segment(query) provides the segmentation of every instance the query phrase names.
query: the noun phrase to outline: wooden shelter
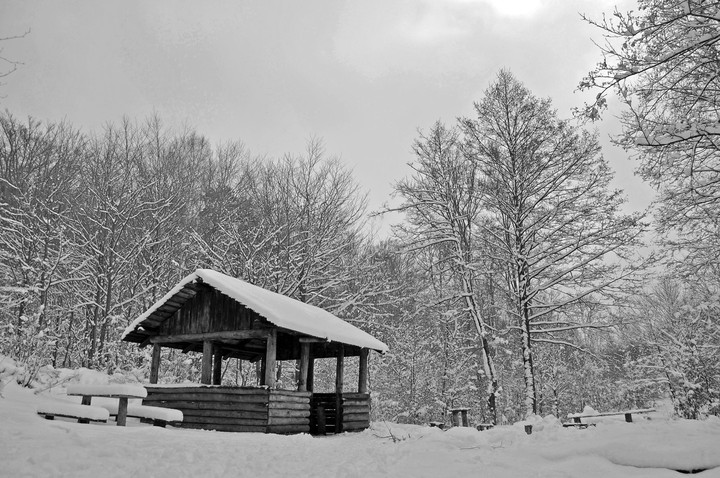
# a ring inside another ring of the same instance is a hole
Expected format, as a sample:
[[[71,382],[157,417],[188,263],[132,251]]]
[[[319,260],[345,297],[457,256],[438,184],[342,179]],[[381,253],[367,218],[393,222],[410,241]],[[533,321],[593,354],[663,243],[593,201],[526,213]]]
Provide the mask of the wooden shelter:
[[[147,404],[180,409],[184,415],[183,427],[220,430],[289,433],[315,433],[360,430],[369,427],[370,397],[367,388],[368,359],[369,351],[387,352],[387,346],[370,335],[322,309],[208,269],[198,269],[180,282],[125,330],[122,340],[153,347]],[[162,346],[202,353],[201,383],[196,385],[157,385]],[[262,363],[260,387],[225,386],[221,384],[222,360],[236,358]],[[333,357],[336,361],[336,380],[334,393],[314,393],[314,360]],[[278,390],[274,383],[277,360],[299,360],[299,374],[296,390]],[[358,391],[343,391],[344,359],[350,356],[359,356]]]

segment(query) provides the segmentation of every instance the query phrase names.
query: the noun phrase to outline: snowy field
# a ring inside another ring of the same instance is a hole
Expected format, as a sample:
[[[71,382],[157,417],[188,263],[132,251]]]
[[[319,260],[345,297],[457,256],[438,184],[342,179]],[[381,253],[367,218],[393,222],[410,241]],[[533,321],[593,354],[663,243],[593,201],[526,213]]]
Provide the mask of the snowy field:
[[[445,476],[520,477],[676,477],[682,475],[670,469],[694,470],[707,469],[699,476],[720,478],[720,420],[713,419],[701,422],[670,420],[660,415],[629,424],[619,419],[603,419],[597,426],[582,430],[562,428],[557,420],[550,417],[536,423],[533,434],[528,436],[519,425],[479,432],[472,428],[455,428],[444,432],[436,428],[378,422],[362,433],[323,437],[229,433],[152,427],[128,418],[128,427],[116,427],[112,421],[107,424],[80,424],[59,419],[48,421],[36,415],[35,409],[39,401],[48,399],[12,382],[5,386],[0,403],[0,477],[137,477],[232,476],[263,477],[287,476],[308,477],[441,477]]]

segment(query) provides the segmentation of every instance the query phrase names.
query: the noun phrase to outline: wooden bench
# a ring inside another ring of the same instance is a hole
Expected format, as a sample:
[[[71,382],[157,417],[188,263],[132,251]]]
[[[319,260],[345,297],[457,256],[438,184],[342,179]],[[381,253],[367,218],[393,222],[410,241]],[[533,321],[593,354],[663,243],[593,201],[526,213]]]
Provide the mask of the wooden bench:
[[[596,424],[594,423],[586,423],[578,422],[572,421],[574,422],[568,422],[562,423],[563,427],[572,427],[582,429],[586,428],[590,426],[596,426]]]
[[[37,414],[42,416],[48,420],[53,420],[58,417],[77,419],[78,423],[101,422],[107,422],[109,415],[108,411],[101,407],[67,402],[58,400],[42,402],[36,407]]]
[[[481,423],[476,426],[476,428],[478,431],[482,431],[491,429],[495,426],[493,424],[487,423]]]
[[[141,385],[123,384],[92,385],[80,384],[72,384],[67,386],[67,396],[82,396],[82,405],[91,405],[92,397],[97,397],[114,398],[118,399],[118,408],[116,422],[117,426],[125,426],[127,417],[128,401],[129,398],[146,398],[147,392],[145,388]]]
[[[469,427],[468,412],[469,408],[454,408],[449,410],[452,414],[452,426],[458,426]]]
[[[164,427],[169,424],[173,426],[178,426],[183,420],[183,415],[182,411],[176,409],[170,408],[151,406],[129,403],[127,408],[126,417],[137,418],[142,422],[151,423],[153,426]],[[104,402],[97,404],[109,412],[110,416],[118,416],[119,403],[117,401],[111,402]]]
[[[586,414],[580,413],[572,414],[568,414],[568,418],[572,418],[574,425],[567,425],[570,426],[575,426],[578,424],[582,425],[581,418],[593,418],[613,416],[619,416],[624,415],[626,423],[632,423],[632,414],[641,414],[648,413],[657,411],[653,408],[648,408],[646,409],[639,409],[626,411],[614,412],[607,412],[592,414]]]
[[[432,427],[436,427],[442,430],[444,429],[445,425],[446,424],[442,422],[432,421],[433,422],[429,422],[429,426]]]

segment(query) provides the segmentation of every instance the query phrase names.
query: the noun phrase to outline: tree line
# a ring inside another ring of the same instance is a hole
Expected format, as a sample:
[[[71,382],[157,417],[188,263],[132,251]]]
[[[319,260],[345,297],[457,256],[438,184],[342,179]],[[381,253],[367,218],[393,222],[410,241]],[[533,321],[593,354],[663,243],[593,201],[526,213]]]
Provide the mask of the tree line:
[[[549,99],[538,98],[508,71],[501,71],[473,107],[474,114],[447,125],[439,122],[418,133],[408,175],[395,184],[396,209],[404,215],[389,238],[375,238],[369,229],[365,194],[348,169],[315,138],[302,151],[275,158],[253,154],[240,142],[213,144],[194,129],[170,130],[156,116],[140,123],[126,119],[95,132],[81,132],[69,124],[19,120],[7,111],[0,116],[0,353],[27,363],[29,373],[42,366],[140,370],[147,366],[146,352],[117,341],[124,327],[190,271],[205,266],[326,309],[372,333],[390,346],[390,353],[371,361],[374,418],[423,422],[443,419],[451,406],[470,406],[476,420],[507,423],[535,414],[562,416],[588,405],[607,410],[649,405],[667,394],[680,416],[691,418],[720,413],[720,350],[717,188],[716,69],[704,68],[716,53],[717,17],[706,2],[642,2],[640,13],[620,14],[596,25],[626,42],[621,48],[609,42],[604,59],[581,84],[581,88],[601,88],[594,105],[587,105],[574,120],[559,119]],[[638,161],[640,174],[659,190],[654,215],[623,213],[624,195],[610,186],[613,172],[603,158],[596,135],[587,131],[582,119],[598,120],[612,91],[626,101],[623,134],[617,139]],[[197,378],[198,357],[167,350],[165,381]],[[224,379],[243,385],[255,383],[255,365],[227,360]],[[295,364],[279,364],[279,386],[293,386]],[[684,35],[700,24],[702,35]]]

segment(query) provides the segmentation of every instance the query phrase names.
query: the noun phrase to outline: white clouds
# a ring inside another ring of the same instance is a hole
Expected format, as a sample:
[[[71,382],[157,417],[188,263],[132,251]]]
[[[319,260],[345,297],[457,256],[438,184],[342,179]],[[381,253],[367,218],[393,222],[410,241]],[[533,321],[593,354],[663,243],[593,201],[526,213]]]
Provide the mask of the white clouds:
[[[477,63],[502,59],[504,49],[509,45],[535,43],[532,39],[540,36],[540,30],[557,20],[559,15],[568,11],[562,0],[371,0],[367,1],[347,3],[340,17],[334,40],[334,53],[346,66],[368,78],[375,79],[388,75],[408,72],[427,77],[459,73],[473,75],[485,69]],[[579,16],[572,21],[579,22]]]
[[[483,3],[487,4],[501,16],[514,17],[527,17],[535,15],[543,6],[546,2],[542,0],[479,0]]]
[[[389,0],[289,2],[280,7],[271,2],[242,2],[219,0],[210,7],[192,0],[109,0],[101,5],[94,0],[75,0],[71,2],[9,2],[0,18],[0,31],[16,32],[15,24],[33,30],[25,39],[3,44],[8,56],[26,63],[0,86],[0,104],[19,116],[27,114],[50,120],[66,117],[80,127],[93,128],[126,114],[135,119],[156,110],[166,121],[181,124],[186,121],[214,139],[242,138],[254,150],[275,155],[298,149],[311,133],[326,138],[329,150],[357,162],[356,173],[363,183],[380,195],[374,204],[383,202],[388,182],[401,176],[415,129],[427,127],[438,118],[452,122],[456,116],[467,114],[500,67],[510,68],[538,96],[552,96],[563,115],[580,100],[572,92],[580,79],[599,57],[589,38],[596,33],[579,19],[578,11],[597,17],[604,11],[611,11],[616,0]],[[631,8],[634,0],[618,0],[621,9]]]
[[[387,75],[410,73],[425,76],[434,76],[436,71],[456,71],[459,67],[458,56],[464,64],[463,69],[467,67],[464,50],[470,39],[488,28],[488,7],[467,2],[386,0],[374,2],[370,5],[366,2],[349,3],[340,16],[334,40],[334,52],[337,58],[351,69],[370,79],[377,79]]]
[[[472,4],[465,3],[423,2],[415,5],[413,11],[408,11],[401,20],[399,32],[404,40],[415,43],[424,44],[435,42],[441,42],[456,41],[471,34],[474,21],[478,19],[477,12]]]
[[[458,6],[468,9],[477,9],[483,7],[490,8],[496,14],[503,17],[529,17],[534,15],[543,7],[547,5],[548,0],[438,0],[434,3],[449,5]]]

